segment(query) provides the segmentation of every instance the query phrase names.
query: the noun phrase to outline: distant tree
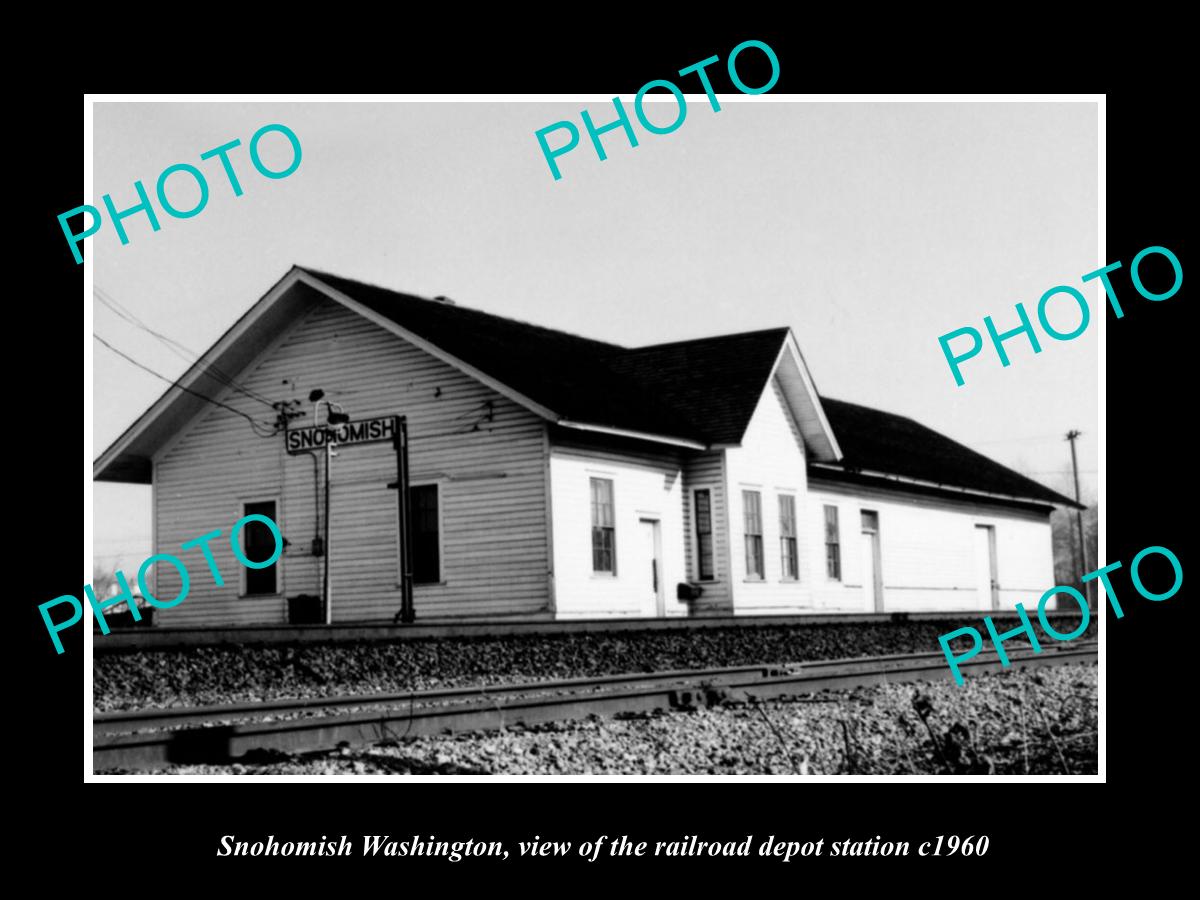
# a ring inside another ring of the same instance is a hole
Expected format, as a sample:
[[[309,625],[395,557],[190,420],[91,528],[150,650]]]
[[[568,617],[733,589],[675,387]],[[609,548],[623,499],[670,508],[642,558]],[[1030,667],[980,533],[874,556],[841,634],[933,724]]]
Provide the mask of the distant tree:
[[[121,566],[106,567],[94,564],[91,586],[97,600],[101,601],[115,595],[119,590],[119,583],[116,577],[116,572]],[[136,603],[139,609],[145,609],[147,605],[141,594],[136,578],[131,579],[126,575],[127,580],[134,595]],[[118,613],[126,610],[127,604],[123,602],[109,607],[105,612]]]
[[[1087,596],[1087,591],[1081,580],[1083,575],[1100,567],[1103,563],[1098,561],[1098,504],[1085,487],[1081,499],[1087,508],[1083,512],[1083,559],[1080,563],[1080,540],[1075,509],[1070,507],[1055,507],[1050,516],[1053,552],[1055,584],[1075,587]],[[1020,466],[1018,470],[1067,497],[1074,497],[1073,477],[1068,463],[1064,470],[1041,478]],[[1076,604],[1068,597],[1058,597],[1058,609],[1074,609]]]
[[[1078,527],[1074,508],[1056,507],[1051,516],[1051,525],[1054,549],[1054,559],[1056,584],[1063,585],[1080,586],[1082,576],[1104,564],[1097,560],[1098,548],[1098,506],[1093,502],[1083,512],[1083,529],[1084,569],[1080,572]]]
[[[108,597],[117,589],[118,585],[115,574],[116,570],[97,565],[93,568],[93,575],[91,583],[93,591],[98,600]]]

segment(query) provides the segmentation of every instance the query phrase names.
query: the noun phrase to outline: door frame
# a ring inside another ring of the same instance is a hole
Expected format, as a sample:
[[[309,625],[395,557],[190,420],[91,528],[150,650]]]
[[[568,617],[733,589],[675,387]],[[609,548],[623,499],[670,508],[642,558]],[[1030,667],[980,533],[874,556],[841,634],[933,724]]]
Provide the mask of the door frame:
[[[875,509],[860,508],[860,529],[862,534],[870,536],[872,559],[874,600],[873,612],[885,612],[883,588],[881,549],[881,527],[879,511]],[[876,524],[874,528],[868,528],[863,522],[863,513],[870,513],[874,515]]]
[[[653,584],[655,595],[655,611],[653,615],[660,618],[666,615],[662,565],[662,527],[660,518],[645,515],[639,517],[639,525],[648,524],[652,526],[653,543],[651,560]]]
[[[995,610],[1000,609],[998,574],[998,566],[996,536],[996,529],[994,524],[976,522],[974,526],[977,529],[987,529],[988,538],[989,575],[990,581],[990,609]]]

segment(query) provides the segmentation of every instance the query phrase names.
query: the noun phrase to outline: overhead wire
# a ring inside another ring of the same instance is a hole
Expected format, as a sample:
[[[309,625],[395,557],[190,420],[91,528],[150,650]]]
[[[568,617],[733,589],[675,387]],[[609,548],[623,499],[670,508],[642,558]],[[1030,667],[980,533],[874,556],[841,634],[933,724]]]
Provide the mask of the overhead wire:
[[[1069,467],[1065,468],[1052,470],[1022,470],[1027,474],[1060,475],[1070,475],[1071,471]],[[1083,469],[1079,469],[1079,474],[1098,474],[1098,470]]]
[[[265,438],[275,437],[279,432],[278,426],[273,423],[268,423],[255,419],[246,413],[231,406],[197,391],[191,389],[155,371],[114,346],[97,334],[93,333],[93,337],[108,349],[137,367],[181,390],[214,405],[234,413],[246,419],[249,423],[257,436]],[[265,434],[259,427],[272,428]]]
[[[1062,439],[1062,435],[1057,433],[1055,434],[1046,434],[992,439],[973,441],[976,444],[989,444],[1028,441],[1058,439]]]
[[[270,408],[275,409],[275,404],[261,394],[240,384],[230,375],[214,363],[204,361],[201,356],[174,339],[150,327],[134,313],[97,285],[92,288],[97,299],[118,317],[153,336],[184,361],[199,366],[200,370],[214,380]]]
[[[201,356],[179,342],[145,324],[141,319],[97,286],[94,291],[100,302],[125,321],[149,333],[175,354],[185,361],[197,365],[203,374],[224,385],[271,408],[275,408],[273,403],[262,395],[241,385],[214,363],[207,363],[202,360]]]

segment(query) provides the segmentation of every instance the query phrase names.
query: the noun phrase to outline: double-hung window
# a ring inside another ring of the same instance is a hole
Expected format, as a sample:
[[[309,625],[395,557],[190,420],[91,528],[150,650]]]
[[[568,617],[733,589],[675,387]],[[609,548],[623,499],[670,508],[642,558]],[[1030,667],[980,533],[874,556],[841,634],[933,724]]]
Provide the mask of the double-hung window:
[[[781,566],[782,579],[787,580],[798,580],[798,551],[796,529],[795,497],[790,495],[778,495],[780,522]]]
[[[746,564],[746,576],[750,579],[762,579],[764,575],[763,542],[761,504],[761,494],[757,491],[744,490],[742,493],[743,501],[744,533]]]
[[[837,506],[827,505],[824,508],[826,559],[827,578],[841,581],[840,535],[839,537],[838,510]]]
[[[694,491],[694,503],[697,561],[697,573],[699,580],[712,580],[715,576],[714,567],[711,492],[708,488]]]
[[[594,572],[615,574],[615,522],[612,479],[594,478],[590,479],[591,494],[592,556]]]

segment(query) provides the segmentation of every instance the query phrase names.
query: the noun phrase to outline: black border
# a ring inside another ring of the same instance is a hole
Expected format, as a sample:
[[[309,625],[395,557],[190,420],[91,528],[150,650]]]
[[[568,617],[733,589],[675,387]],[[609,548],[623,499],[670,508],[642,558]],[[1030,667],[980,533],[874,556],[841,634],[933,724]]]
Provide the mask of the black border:
[[[1135,854],[1163,840],[1168,827],[1143,808],[1187,772],[1185,658],[1167,639],[1186,635],[1185,590],[1161,604],[1139,599],[1120,575],[1114,579],[1126,610],[1122,620],[1107,611],[1107,759],[1109,787],[994,784],[984,794],[969,784],[888,786],[887,797],[858,785],[708,784],[416,784],[398,780],[395,786],[277,784],[244,789],[158,785],[82,785],[81,628],[67,634],[62,658],[49,647],[35,604],[76,589],[78,555],[65,536],[80,492],[78,447],[62,436],[74,419],[79,332],[63,309],[78,303],[82,271],[65,252],[55,215],[79,203],[82,95],[65,89],[42,94],[28,114],[40,128],[31,176],[21,179],[22,226],[34,231],[17,245],[34,250],[35,265],[21,258],[23,294],[11,309],[12,411],[45,397],[58,401],[42,414],[59,421],[41,439],[10,441],[11,474],[38,490],[21,504],[15,565],[25,630],[18,693],[25,743],[32,751],[21,764],[22,782],[35,790],[18,857],[63,863],[68,839],[95,861],[99,846],[111,848],[111,865],[148,875],[186,875],[189,885],[216,884],[251,870],[316,888],[318,878],[355,889],[343,860],[214,860],[218,835],[235,832],[241,837],[435,833],[442,837],[522,839],[532,834],[577,841],[602,833],[655,841],[694,833],[722,840],[770,834],[794,840],[839,837],[909,839],[952,833],[993,835],[986,871],[969,860],[943,860],[924,870],[919,859],[792,863],[781,874],[893,874],[897,865],[930,878],[994,871],[1016,885],[1041,847],[1063,862],[1060,875],[1074,877],[1079,860],[1116,831]],[[848,47],[837,68],[812,58],[822,35],[801,28],[751,29],[737,37],[679,35],[663,40],[613,24],[588,45],[582,37],[489,45],[481,52],[422,35],[391,56],[344,69],[341,89],[632,94],[645,81],[728,49],[746,36],[767,40],[780,56],[782,73],[775,91],[880,89],[852,69],[867,51]],[[1148,544],[1169,546],[1190,571],[1186,533],[1190,388],[1186,287],[1170,301],[1152,304],[1133,295],[1126,270],[1113,279],[1126,302],[1123,320],[1107,312],[1107,561],[1125,561]],[[1145,245],[1166,245],[1187,265],[1183,228],[1186,143],[1176,135],[1185,100],[1168,89],[1109,93],[1107,113],[1107,260],[1128,262]],[[1017,90],[995,80],[1029,61],[1029,56],[996,56],[996,68],[942,66],[937,80],[902,85],[907,91]],[[375,871],[399,874],[402,890],[415,866],[444,880],[478,873],[488,880],[520,870],[481,862],[389,861]],[[686,866],[659,863],[655,868],[680,880],[745,869],[718,861],[690,860]],[[328,68],[309,67],[278,90],[330,90]],[[215,89],[209,74],[193,71],[174,79],[173,91]],[[1090,49],[1081,35],[1054,59],[1082,66]],[[604,867],[615,879],[646,868],[646,860],[623,860]],[[1111,77],[1090,77],[1079,68],[1070,89],[1102,90]],[[578,861],[536,860],[528,874],[588,866]],[[988,70],[993,83],[959,84],[958,75]],[[1120,818],[1137,788],[1141,823]],[[893,62],[900,80],[912,82],[903,52]],[[969,58],[968,52],[947,50],[934,64]],[[28,337],[43,353],[32,360],[23,350]],[[1051,823],[1040,812],[1064,809],[1070,814]],[[33,371],[43,388],[15,376]],[[564,890],[576,883],[543,882]]]

